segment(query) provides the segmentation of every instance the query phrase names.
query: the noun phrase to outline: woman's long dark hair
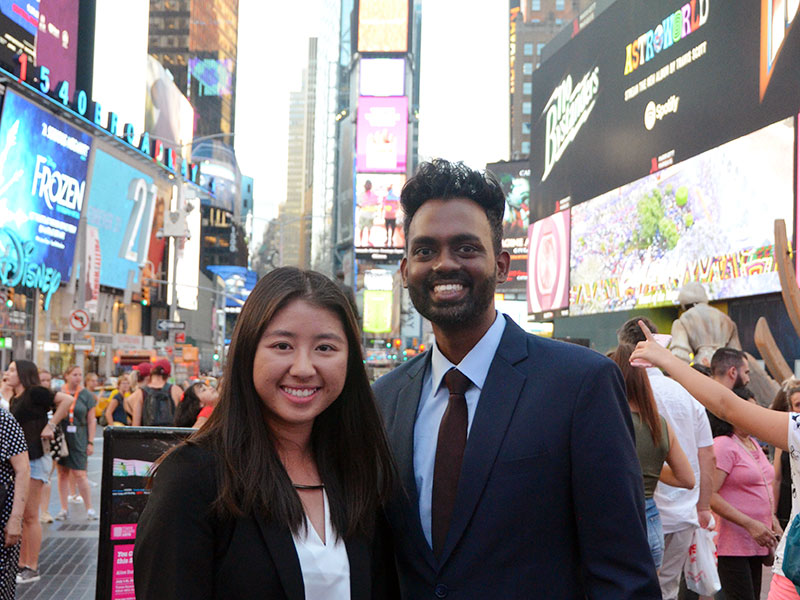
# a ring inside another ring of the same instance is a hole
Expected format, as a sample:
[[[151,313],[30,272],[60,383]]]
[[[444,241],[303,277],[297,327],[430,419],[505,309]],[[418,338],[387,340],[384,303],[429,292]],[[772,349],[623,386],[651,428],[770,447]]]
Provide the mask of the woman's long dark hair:
[[[19,359],[13,361],[15,364],[18,378],[22,387],[26,390],[30,389],[31,387],[40,385],[39,371],[37,366],[31,361]]]
[[[175,410],[174,425],[178,427],[192,427],[196,421],[201,408],[201,403],[197,393],[197,387],[204,385],[202,382],[196,382],[186,389],[181,400]]]
[[[620,344],[611,356],[622,372],[626,387],[626,393],[628,401],[640,415],[641,419],[647,426],[650,432],[655,446],[661,442],[662,430],[658,411],[646,371],[641,367],[635,367],[630,364],[630,359],[634,346],[627,344]]]
[[[265,420],[266,409],[253,384],[254,357],[263,332],[276,314],[294,300],[300,299],[334,313],[342,324],[348,343],[347,375],[341,395],[315,419],[311,435],[312,452],[329,499],[332,523],[338,534],[346,538],[359,534],[368,534],[378,509],[387,499],[393,485],[395,468],[381,419],[371,391],[362,356],[358,324],[349,301],[334,282],[316,272],[283,266],[260,279],[245,303],[236,323],[225,369],[219,402],[203,428],[186,442],[208,448],[217,455],[219,493],[213,509],[223,518],[259,512],[278,523],[284,523],[294,532],[300,531],[306,521],[303,506],[279,457],[274,438]]]

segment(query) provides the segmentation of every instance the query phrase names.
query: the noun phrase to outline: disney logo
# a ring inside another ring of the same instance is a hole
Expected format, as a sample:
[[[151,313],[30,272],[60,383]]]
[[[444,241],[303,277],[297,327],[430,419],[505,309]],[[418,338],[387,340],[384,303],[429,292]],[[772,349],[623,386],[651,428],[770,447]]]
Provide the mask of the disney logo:
[[[30,241],[23,241],[16,232],[7,227],[0,227],[0,271],[0,284],[12,287],[21,284],[26,287],[39,290],[45,295],[44,302],[44,310],[48,310],[53,293],[58,289],[61,281],[61,273],[55,269],[44,264],[31,261],[31,256],[35,250],[35,244]]]

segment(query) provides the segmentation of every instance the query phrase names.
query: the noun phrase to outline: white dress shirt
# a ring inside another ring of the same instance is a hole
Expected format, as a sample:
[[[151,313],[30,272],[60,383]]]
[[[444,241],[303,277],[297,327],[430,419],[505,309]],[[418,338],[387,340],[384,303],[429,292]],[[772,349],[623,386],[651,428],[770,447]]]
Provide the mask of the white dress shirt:
[[[432,548],[431,519],[432,492],[435,458],[439,428],[449,400],[449,392],[443,381],[444,376],[452,367],[457,367],[473,384],[465,393],[468,415],[468,436],[487,374],[503,334],[506,323],[505,318],[497,312],[494,322],[484,335],[457,366],[452,363],[439,351],[437,343],[433,345],[430,366],[426,371],[423,382],[414,430],[413,464],[417,488],[421,523],[424,534],[428,543]]]
[[[294,542],[301,568],[304,584],[306,600],[324,600],[333,598],[344,600],[350,600],[350,577],[349,560],[345,544],[342,538],[337,536],[331,524],[329,506],[327,495],[323,489],[325,536],[324,544],[307,517],[304,529],[293,535]]]

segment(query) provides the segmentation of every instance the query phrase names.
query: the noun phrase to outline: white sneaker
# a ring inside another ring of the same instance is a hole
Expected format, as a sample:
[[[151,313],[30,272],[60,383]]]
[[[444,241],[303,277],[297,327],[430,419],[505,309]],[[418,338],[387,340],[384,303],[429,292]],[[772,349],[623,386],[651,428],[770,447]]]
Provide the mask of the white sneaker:
[[[98,516],[95,510],[93,509],[88,509],[87,514],[87,520],[97,520]]]
[[[64,521],[68,519],[68,514],[67,510],[62,510],[57,513],[53,518],[57,521]]]
[[[41,523],[52,523],[54,519],[53,520],[53,516],[51,516],[49,512],[43,512],[42,514],[41,512],[39,519]]]
[[[70,503],[74,503],[79,504],[83,502],[82,496],[78,495],[73,496],[69,494],[68,498],[68,502]]]

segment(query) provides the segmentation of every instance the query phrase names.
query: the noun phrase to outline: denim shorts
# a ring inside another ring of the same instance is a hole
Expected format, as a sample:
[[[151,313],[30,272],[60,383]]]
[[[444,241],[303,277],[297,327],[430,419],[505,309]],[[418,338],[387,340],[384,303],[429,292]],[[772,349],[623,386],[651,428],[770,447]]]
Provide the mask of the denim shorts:
[[[650,550],[657,570],[661,567],[664,549],[664,538],[661,520],[654,498],[645,499],[645,512],[647,527],[647,533]]]
[[[48,454],[46,454],[41,457],[30,461],[30,466],[31,472],[30,477],[43,482],[44,483],[48,483],[52,467],[52,457]]]

